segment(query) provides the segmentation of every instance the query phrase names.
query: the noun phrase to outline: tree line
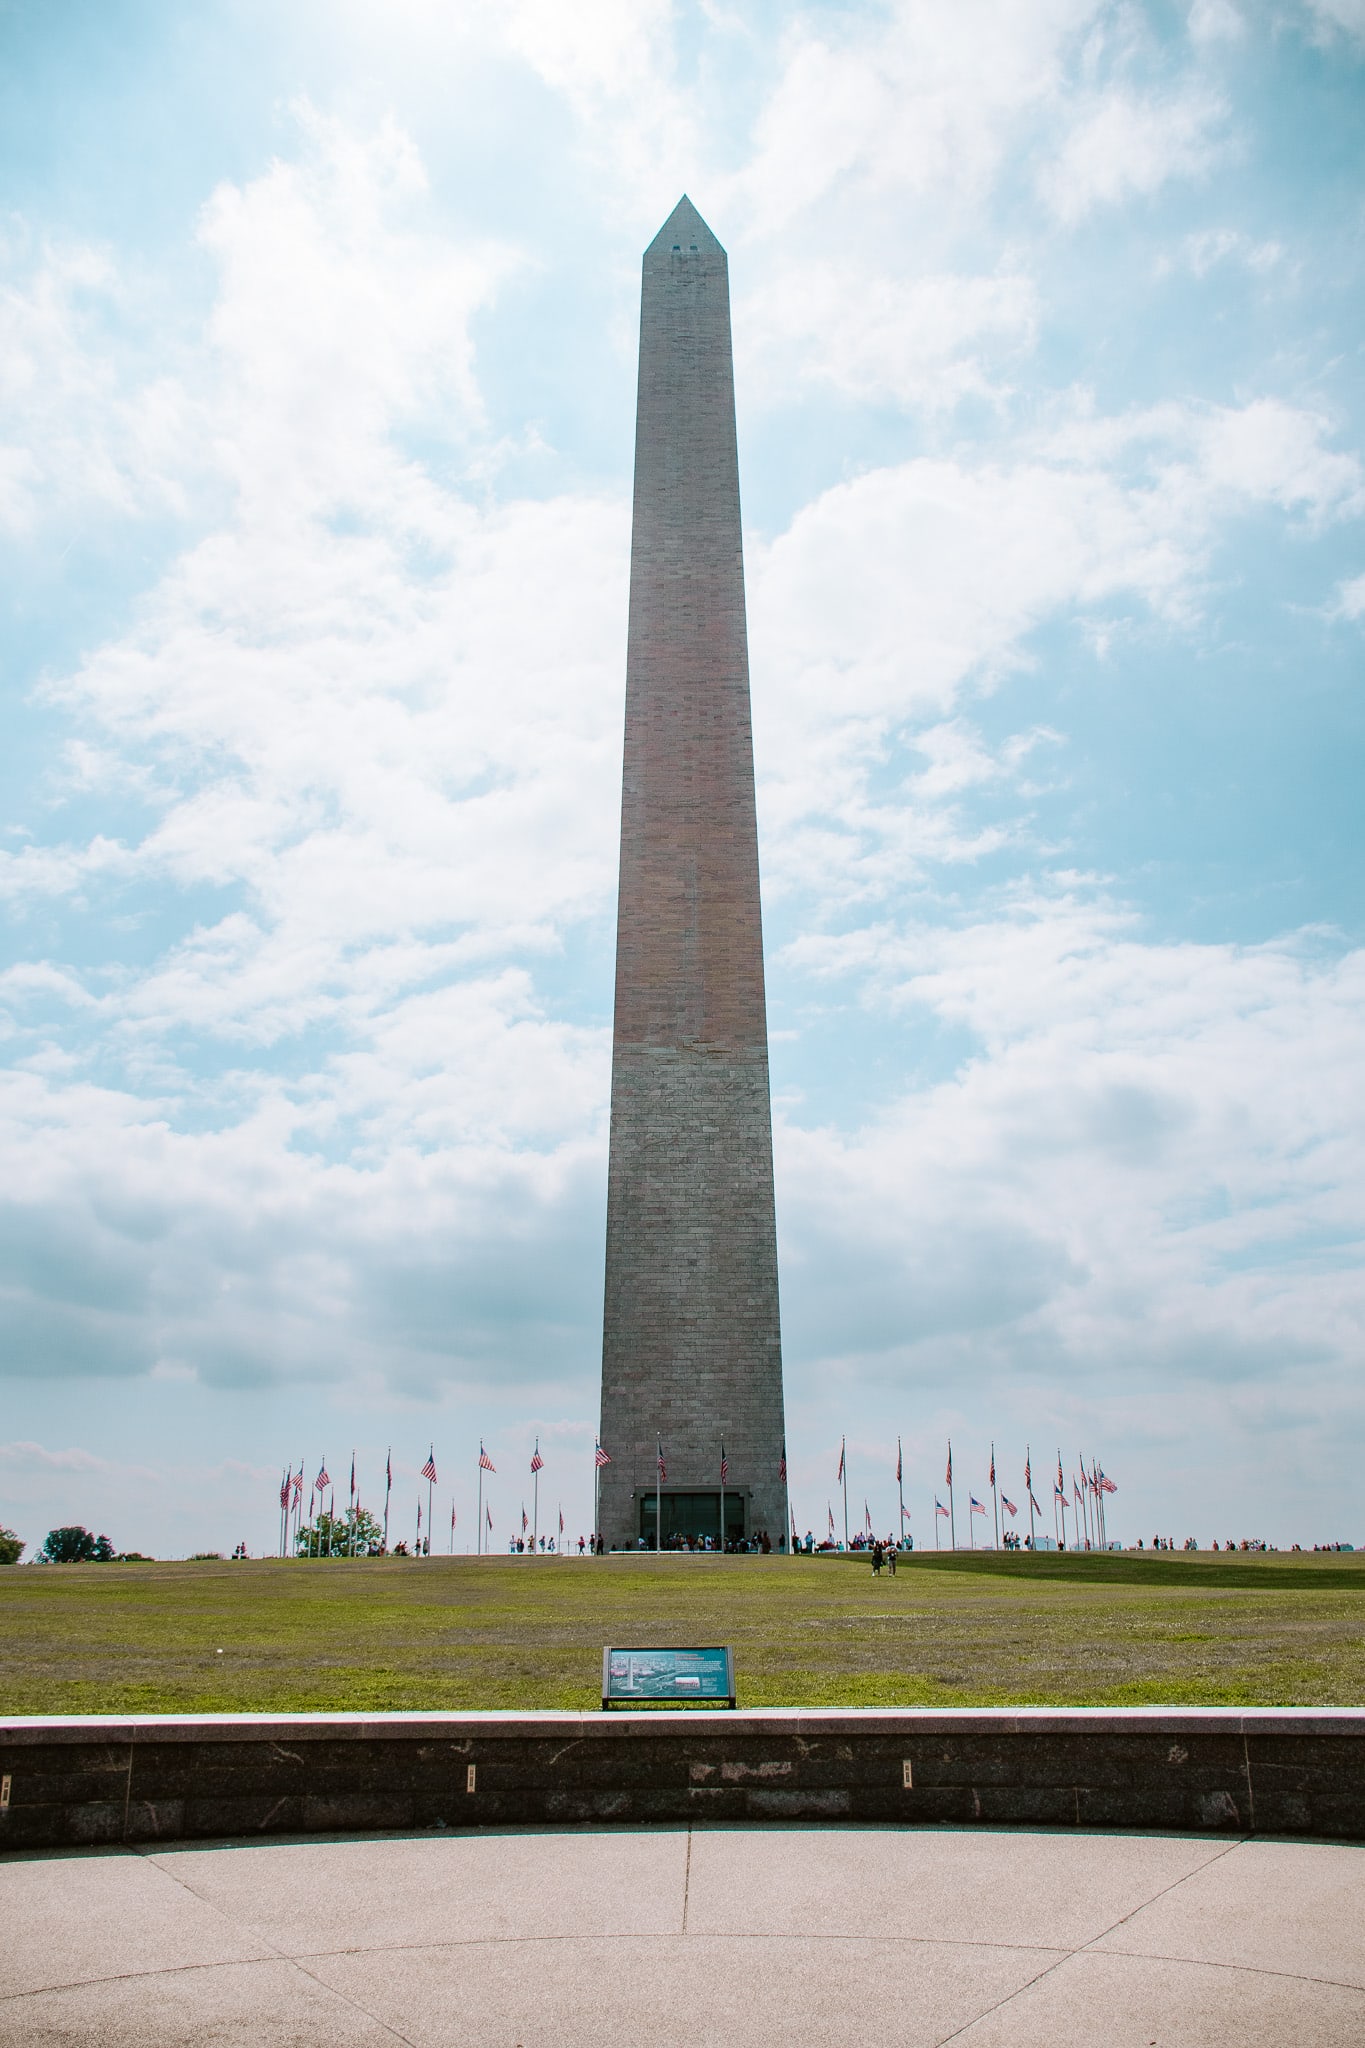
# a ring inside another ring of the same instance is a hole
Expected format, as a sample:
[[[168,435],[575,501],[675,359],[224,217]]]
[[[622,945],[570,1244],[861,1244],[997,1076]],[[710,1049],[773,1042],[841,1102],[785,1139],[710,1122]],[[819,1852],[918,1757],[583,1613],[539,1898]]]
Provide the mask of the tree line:
[[[107,1534],[95,1535],[81,1525],[67,1525],[49,1531],[35,1555],[35,1563],[63,1563],[152,1561],[135,1552],[118,1552]],[[0,1526],[0,1565],[18,1563],[27,1545],[14,1530]]]

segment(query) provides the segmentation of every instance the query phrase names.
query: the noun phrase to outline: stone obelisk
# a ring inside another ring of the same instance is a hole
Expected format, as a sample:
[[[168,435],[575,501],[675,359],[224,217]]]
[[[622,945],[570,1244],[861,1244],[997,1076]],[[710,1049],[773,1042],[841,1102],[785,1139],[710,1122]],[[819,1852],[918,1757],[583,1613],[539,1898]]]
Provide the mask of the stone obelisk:
[[[719,1534],[722,1444],[729,1464],[723,1494],[728,1532],[786,1540],[785,1457],[768,1054],[727,262],[725,251],[685,197],[644,253],[627,670],[602,1376],[600,1528],[609,1545],[655,1544],[656,1500],[661,1500],[663,1533]]]

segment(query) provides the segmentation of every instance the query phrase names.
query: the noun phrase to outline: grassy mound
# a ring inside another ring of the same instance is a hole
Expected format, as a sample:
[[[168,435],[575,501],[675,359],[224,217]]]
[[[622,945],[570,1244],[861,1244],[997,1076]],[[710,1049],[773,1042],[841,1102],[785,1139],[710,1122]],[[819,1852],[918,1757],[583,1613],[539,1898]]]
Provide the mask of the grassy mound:
[[[730,1642],[734,1645],[741,1705],[1206,1704],[1365,1704],[1365,1556],[961,1554],[922,1555],[875,1580],[864,1558],[523,1558],[93,1565],[0,1571],[0,1714],[596,1707],[603,1644]]]

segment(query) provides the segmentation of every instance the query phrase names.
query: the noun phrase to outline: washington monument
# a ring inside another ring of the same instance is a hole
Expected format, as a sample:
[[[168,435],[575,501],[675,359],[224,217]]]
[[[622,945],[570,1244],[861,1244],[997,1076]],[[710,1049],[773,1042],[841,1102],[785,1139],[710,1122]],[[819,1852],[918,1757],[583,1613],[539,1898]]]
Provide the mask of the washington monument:
[[[685,197],[644,253],[626,694],[602,1375],[600,1528],[610,1546],[656,1543],[656,1499],[662,1499],[662,1536],[720,1534],[722,1444],[726,1532],[786,1539],[785,1454],[767,1035],[727,263],[725,251]]]

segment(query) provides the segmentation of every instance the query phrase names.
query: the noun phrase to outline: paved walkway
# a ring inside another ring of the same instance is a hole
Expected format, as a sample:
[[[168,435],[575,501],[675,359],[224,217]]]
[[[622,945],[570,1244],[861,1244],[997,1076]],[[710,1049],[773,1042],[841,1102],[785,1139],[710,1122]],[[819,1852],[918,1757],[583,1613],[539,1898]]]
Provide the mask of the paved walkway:
[[[260,2048],[409,2043],[414,2048],[704,2048],[704,2044],[963,2044],[963,2048],[1360,2048],[1365,2041],[1365,1847],[1144,1835],[789,1827],[434,1834],[18,1855],[0,1863],[0,2045],[160,2048],[239,2042]]]

